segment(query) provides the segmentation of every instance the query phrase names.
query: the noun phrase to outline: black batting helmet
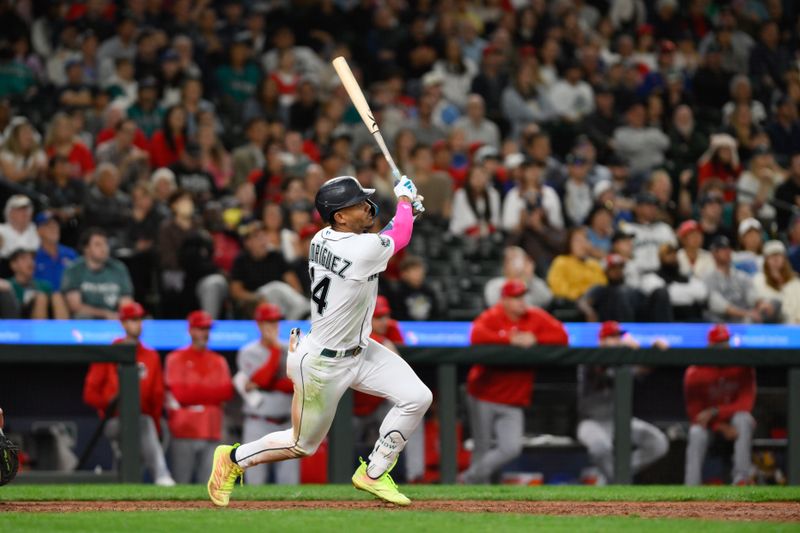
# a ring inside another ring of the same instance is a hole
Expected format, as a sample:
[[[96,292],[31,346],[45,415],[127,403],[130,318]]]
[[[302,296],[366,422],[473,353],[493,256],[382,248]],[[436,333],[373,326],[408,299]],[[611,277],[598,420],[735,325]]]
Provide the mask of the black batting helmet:
[[[361,187],[360,183],[353,176],[340,176],[327,181],[321,186],[316,195],[315,200],[315,206],[323,220],[331,222],[335,212],[340,210],[360,203],[366,200],[370,205],[373,212],[373,217],[377,212],[377,205],[369,198],[374,194],[375,189]]]

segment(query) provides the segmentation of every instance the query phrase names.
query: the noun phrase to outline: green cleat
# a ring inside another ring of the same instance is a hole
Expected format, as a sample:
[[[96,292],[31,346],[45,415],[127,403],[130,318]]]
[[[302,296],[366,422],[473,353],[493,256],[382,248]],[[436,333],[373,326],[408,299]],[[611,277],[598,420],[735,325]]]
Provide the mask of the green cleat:
[[[389,473],[389,469],[377,479],[370,478],[367,473],[367,463],[361,458],[359,458],[361,464],[352,477],[352,481],[353,485],[356,489],[368,492],[385,501],[400,506],[406,506],[410,505],[411,501],[408,497],[399,492],[397,485],[393,480]]]
[[[227,506],[237,478],[243,477],[244,470],[232,461],[231,462],[230,455],[231,451],[239,446],[239,444],[231,445],[221,445],[216,448],[214,453],[212,471],[207,485],[208,493],[212,502],[216,505],[222,507]]]

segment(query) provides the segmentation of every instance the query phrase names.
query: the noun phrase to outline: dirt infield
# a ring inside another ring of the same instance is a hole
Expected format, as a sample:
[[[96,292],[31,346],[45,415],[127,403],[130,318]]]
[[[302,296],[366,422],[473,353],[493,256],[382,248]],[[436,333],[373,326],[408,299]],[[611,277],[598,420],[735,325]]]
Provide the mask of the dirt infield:
[[[740,502],[595,502],[557,501],[436,501],[415,501],[408,509],[419,511],[437,511],[499,513],[521,513],[525,514],[573,516],[631,516],[647,518],[682,518],[759,521],[800,522],[800,502],[744,503]],[[207,509],[214,508],[210,502],[196,501],[61,501],[57,502],[0,502],[0,512],[46,512],[53,513],[95,511],[157,511]],[[404,509],[373,501],[233,501],[228,509],[241,510],[339,509],[346,510],[395,509],[402,512]]]

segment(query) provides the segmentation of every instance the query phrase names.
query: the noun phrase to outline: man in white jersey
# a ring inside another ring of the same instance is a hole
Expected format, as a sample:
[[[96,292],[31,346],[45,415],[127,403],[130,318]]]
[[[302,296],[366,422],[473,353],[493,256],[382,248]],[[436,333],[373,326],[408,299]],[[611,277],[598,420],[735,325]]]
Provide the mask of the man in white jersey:
[[[371,319],[376,302],[379,273],[385,270],[389,259],[409,243],[414,215],[424,210],[414,185],[405,175],[394,189],[398,200],[395,218],[379,233],[368,233],[376,220],[377,206],[370,199],[375,189],[363,189],[354,177],[344,176],[327,181],[317,193],[315,203],[322,218],[331,224],[315,235],[310,243],[309,266],[311,282],[311,331],[298,343],[290,343],[286,372],[294,384],[291,429],[272,433],[245,445],[219,446],[215,452],[207,490],[214,505],[227,506],[237,478],[251,466],[307,456],[315,452],[329,430],[340,398],[348,388],[386,398],[394,404],[381,425],[379,437],[367,462],[362,461],[352,478],[355,487],[396,505],[408,505],[411,501],[400,492],[389,474],[408,438],[422,419],[432,400],[432,394],[402,358],[370,338]]]

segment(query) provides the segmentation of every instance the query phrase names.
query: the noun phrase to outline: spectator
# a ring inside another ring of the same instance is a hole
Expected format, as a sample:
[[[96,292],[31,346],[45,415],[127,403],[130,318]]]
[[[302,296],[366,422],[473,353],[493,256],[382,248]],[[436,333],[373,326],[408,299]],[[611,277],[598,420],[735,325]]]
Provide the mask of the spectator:
[[[278,119],[282,122],[286,122],[288,110],[281,104],[280,95],[277,82],[270,77],[264,77],[260,81],[255,93],[252,97],[245,102],[242,115],[245,124],[249,124],[256,119],[267,121]]]
[[[645,106],[640,103],[633,103],[626,112],[626,125],[618,127],[614,132],[612,140],[616,153],[627,162],[633,174],[645,173],[654,168],[663,164],[665,160],[665,154],[669,146],[669,139],[665,133],[655,127],[646,125]]]
[[[221,190],[218,186],[213,175],[207,170],[202,167],[202,148],[196,141],[189,141],[176,162],[170,165],[169,169],[174,173],[176,182],[178,187],[192,194],[193,198],[197,205],[201,206],[213,198],[218,198],[221,194]]]
[[[156,208],[162,216],[168,216],[170,212],[168,205],[170,198],[177,188],[174,172],[167,168],[163,167],[154,171],[150,177],[150,184],[152,188]]]
[[[268,125],[265,119],[259,116],[256,116],[248,121],[245,127],[245,131],[248,142],[234,150],[232,155],[233,165],[233,175],[231,186],[235,187],[239,184],[247,180],[248,175],[254,168],[263,168],[266,162],[264,151],[269,134]]]
[[[187,140],[187,129],[186,112],[179,104],[168,109],[164,115],[163,122],[161,128],[153,134],[149,147],[150,161],[153,168],[167,167],[179,161],[184,151]]]
[[[708,138],[696,125],[693,111],[689,105],[679,105],[675,109],[669,131],[670,147],[666,154],[667,161],[671,164],[674,174],[679,175],[688,169],[693,168],[708,146]]]
[[[133,291],[131,280],[127,267],[119,261],[109,256],[108,238],[101,228],[88,228],[82,235],[80,245],[83,255],[65,269],[61,283],[61,291],[65,296],[68,308],[73,318],[94,318],[114,320],[118,318],[117,310],[124,304],[130,302]]]
[[[484,100],[487,111],[487,118],[497,123],[502,121],[501,104],[502,92],[508,84],[508,77],[504,68],[504,57],[501,49],[494,45],[489,45],[483,49],[479,73],[472,80],[471,92],[479,94]]]
[[[579,422],[576,432],[578,440],[586,447],[593,464],[600,470],[602,477],[602,485],[606,480],[612,481],[614,477],[614,423],[613,412],[614,406],[613,391],[615,372],[613,367],[580,365],[578,369],[578,412]],[[655,426],[639,418],[633,417],[630,423],[631,444],[635,447],[631,454],[631,470],[635,474],[657,461],[667,454],[669,447],[669,442],[665,434]],[[624,347],[637,349],[640,345],[621,328],[619,322],[607,321],[601,325],[599,333],[599,346],[605,348],[619,348]],[[633,367],[634,375],[643,375],[647,371],[642,367]]]
[[[540,204],[545,212],[548,225],[553,228],[564,229],[564,219],[560,198],[552,187],[544,183],[544,165],[539,161],[527,158],[521,161],[520,166],[521,170],[519,181],[509,190],[504,199],[503,208],[503,229],[510,232],[519,231],[524,225],[526,214],[526,209],[531,205]]]
[[[702,467],[711,438],[718,436],[734,443],[732,483],[742,485],[751,483],[751,454],[753,432],[756,424],[751,414],[756,392],[756,377],[754,369],[745,367],[723,366],[693,366],[687,368],[684,377],[684,396],[690,425],[686,452],[685,475],[685,485],[700,485],[702,481]],[[708,332],[708,343],[710,348],[729,349],[730,332],[724,324],[717,324]]]
[[[535,375],[533,370],[481,365],[475,365],[470,369],[467,379],[468,404],[471,428],[475,445],[469,469],[461,475],[465,483],[489,483],[493,475],[504,465],[519,455],[522,451],[524,427],[524,409],[530,405]],[[526,348],[536,345],[565,345],[569,342],[563,324],[541,309],[527,306],[523,297],[527,291],[525,284],[512,279],[503,285],[501,302],[483,312],[474,322],[471,335],[471,344],[509,345]]]
[[[5,139],[0,150],[0,174],[8,181],[30,189],[34,187],[36,181],[43,177],[47,170],[47,156],[40,146],[37,134],[32,124],[25,117],[14,117],[6,130]]]
[[[171,352],[165,358],[165,378],[167,418],[171,436],[170,461],[174,478],[177,483],[200,483],[209,478],[214,450],[221,440],[224,416],[223,404],[232,398],[233,390],[229,367],[224,357],[208,348],[208,342],[213,321],[211,316],[203,311],[193,311],[187,318],[191,340],[190,345]]]
[[[403,258],[398,267],[399,277],[397,285],[391,293],[390,301],[395,317],[399,320],[428,321],[440,316],[441,311],[435,293],[429,284],[425,281],[427,271],[424,261],[419,257],[408,255]]]
[[[679,270],[682,275],[687,277],[694,276],[701,279],[712,272],[715,268],[714,260],[710,252],[702,248],[703,240],[703,233],[700,224],[693,220],[687,220],[678,227],[677,236],[680,242],[681,246],[677,253],[677,258],[679,266]]]
[[[512,235],[507,243],[519,246],[525,250],[526,254],[532,258],[536,266],[536,273],[541,277],[547,276],[554,258],[563,251],[567,240],[567,234],[563,228],[553,227],[549,221],[544,207],[541,200],[537,199],[534,203],[525,202],[524,209],[520,215],[522,222],[521,229],[516,235]]]
[[[306,298],[310,298],[311,294],[311,282],[308,264],[311,240],[320,229],[316,224],[310,223],[301,228],[298,234],[298,239],[296,245],[295,260],[289,264],[290,269],[294,272],[298,279],[302,288],[302,293]]]
[[[164,387],[161,362],[158,353],[141,342],[142,320],[145,315],[144,307],[135,302],[128,302],[119,308],[119,318],[125,333],[124,337],[116,339],[113,344],[134,344],[136,348],[136,362],[140,369],[139,376],[140,415],[139,426],[139,435],[142,460],[157,486],[174,486],[175,482],[168,469],[159,436],[164,400]],[[112,443],[115,455],[119,456],[120,452],[119,443],[121,432],[118,408],[119,398],[119,390],[118,365],[114,363],[91,363],[85,379],[83,394],[84,402],[97,410],[101,419],[107,419],[103,429],[105,435]]]
[[[511,124],[511,138],[519,138],[524,128],[531,124],[537,124],[549,121],[552,117],[553,111],[548,92],[539,78],[539,74],[533,65],[526,63],[519,66],[514,76],[514,83],[507,86],[502,92],[501,105],[504,119]]]
[[[477,143],[499,149],[501,138],[499,129],[496,124],[487,118],[485,114],[485,106],[483,98],[477,94],[470,94],[467,100],[465,116],[455,121],[453,127],[463,130],[466,135],[466,142],[470,144]]]
[[[752,120],[755,125],[760,125],[767,119],[767,113],[765,107],[760,101],[753,99],[751,82],[747,75],[743,74],[738,74],[731,80],[730,87],[730,94],[731,100],[724,105],[722,110],[723,114],[723,122],[728,123],[737,105],[743,105],[749,108]]]
[[[496,189],[491,186],[488,173],[481,167],[475,166],[470,169],[464,188],[457,190],[454,196],[453,203],[452,216],[449,229],[452,234],[479,237],[483,237],[493,233],[500,225],[500,196]]]
[[[757,298],[762,300],[776,302],[780,308],[783,323],[796,324],[800,323],[800,283],[788,260],[785,246],[781,241],[771,240],[764,244],[764,261],[761,269],[754,277],[753,282]]]
[[[9,256],[9,264],[12,274],[8,281],[12,291],[15,296],[20,313],[20,318],[29,319],[46,319],[51,317],[57,319],[64,319],[69,318],[65,302],[61,294],[53,291],[52,287],[45,281],[39,281],[34,278],[35,271],[34,252],[29,250],[17,249]]]
[[[164,110],[158,106],[158,85],[156,79],[152,77],[145,77],[138,82],[137,98],[135,103],[127,110],[127,116],[135,121],[139,129],[143,132],[147,139],[152,139],[157,131],[163,126],[164,120]],[[151,163],[155,169],[159,166],[152,159],[151,153]]]
[[[789,225],[786,231],[788,250],[787,252],[788,258],[795,272],[800,273],[800,215],[794,215],[790,221]]]
[[[419,99],[417,113],[415,117],[409,119],[404,125],[404,127],[410,129],[419,143],[433,146],[435,142],[448,136],[445,131],[433,122],[433,114],[435,101],[433,95],[424,92]]]
[[[758,272],[763,269],[764,258],[761,254],[761,249],[763,244],[763,240],[762,236],[763,230],[761,223],[755,218],[750,217],[741,221],[738,226],[738,236],[741,249],[733,253],[732,258],[732,263],[734,267],[752,277]]]
[[[66,84],[60,87],[58,90],[56,98],[60,108],[67,110],[84,109],[90,106],[92,98],[92,87],[85,81],[84,63],[79,59],[71,59],[65,64]]]
[[[231,271],[231,282],[230,291],[232,299],[242,314],[265,301],[277,305],[288,319],[293,320],[304,318],[309,312],[309,303],[302,293],[302,286],[280,251],[270,247],[263,223],[259,221],[253,221],[239,226],[239,232],[244,244],[244,248],[237,257]]]
[[[754,288],[752,279],[745,273],[732,267],[732,254],[730,240],[724,236],[716,236],[711,245],[711,250],[716,266],[715,270],[703,279],[709,290],[709,309],[712,320],[719,322],[751,322],[758,323],[771,321],[776,315],[775,305],[770,302],[759,299]]]
[[[293,384],[287,374],[286,359],[289,347],[278,340],[278,327],[282,314],[277,306],[262,302],[256,307],[254,318],[260,334],[260,338],[251,342],[239,349],[237,356],[237,373],[232,380],[243,399],[242,411],[243,417],[242,439],[247,442],[251,442],[271,433],[291,428]],[[300,480],[300,460],[290,460],[273,464],[271,468],[274,472],[275,483],[282,485],[297,485]],[[247,476],[247,483],[251,485],[262,485],[267,482],[270,471],[270,465],[262,464],[251,469]]]
[[[612,238],[614,234],[614,214],[609,208],[601,204],[595,204],[587,217],[587,237],[590,243],[591,247],[590,255],[599,260],[607,256],[610,251],[611,247]]]
[[[30,199],[24,195],[13,195],[7,200],[4,210],[5,223],[0,224],[0,257],[7,259],[15,250],[20,249],[31,251],[37,250],[40,244],[40,240],[33,222],[33,207]]]
[[[535,266],[533,262],[523,249],[517,246],[509,246],[504,249],[503,260],[503,275],[490,279],[484,287],[484,299],[487,307],[492,307],[500,300],[502,288],[507,281],[515,280],[523,282],[527,289],[524,300],[527,305],[542,308],[547,308],[552,300],[552,293],[546,282],[534,274]]]
[[[672,228],[666,223],[659,221],[659,206],[658,199],[652,194],[647,191],[638,195],[634,212],[635,216],[634,222],[624,224],[623,229],[634,236],[634,261],[637,268],[641,273],[657,270],[659,265],[658,258],[658,249],[660,245],[665,243],[676,244],[675,234]]]
[[[767,101],[773,92],[785,88],[784,75],[791,62],[790,52],[781,44],[780,28],[775,20],[768,20],[762,24],[759,33],[759,41],[752,49],[749,59],[749,74],[756,87],[756,92],[761,100]]]
[[[45,140],[45,147],[48,157],[52,158],[58,155],[66,157],[70,165],[70,177],[89,182],[95,163],[90,150],[78,138],[71,118],[66,113],[59,113],[53,118]]]
[[[691,272],[687,276],[681,272],[678,257],[678,250],[674,245],[667,243],[661,245],[659,249],[660,268],[653,273],[643,276],[641,284],[642,290],[646,293],[651,293],[656,289],[666,289],[672,309],[673,320],[681,322],[698,322],[702,321],[708,298],[708,290],[704,283]]]
[[[615,99],[613,91],[609,85],[599,85],[594,91],[595,104],[593,112],[584,117],[581,127],[592,143],[598,149],[600,161],[604,161],[613,153],[612,140],[615,129],[619,126],[619,120],[615,111]]]
[[[60,244],[60,225],[51,211],[43,211],[36,216],[35,221],[40,242],[40,246],[35,257],[35,279],[40,282],[46,282],[55,291],[59,291],[64,270],[77,259],[78,255],[74,249]]]
[[[305,78],[299,82],[297,90],[297,99],[288,109],[288,128],[294,131],[300,131],[305,132],[311,128],[319,115],[322,107],[322,103],[319,98],[319,89],[316,83],[313,79]]]
[[[224,104],[229,106],[242,104],[255,94],[257,86],[262,77],[261,69],[251,60],[252,44],[249,34],[244,32],[235,37],[230,47],[228,62],[218,67],[214,74],[218,92]],[[269,72],[277,71],[277,67]]]
[[[584,80],[581,66],[576,62],[569,62],[562,71],[563,78],[556,81],[549,91],[549,98],[555,115],[562,121],[570,123],[577,123],[594,111],[594,95],[591,85]]]
[[[711,136],[709,147],[698,162],[697,186],[699,195],[704,193],[711,184],[724,187],[724,197],[727,202],[733,202],[737,196],[735,187],[741,168],[735,140],[727,134],[716,134]]]
[[[203,310],[213,317],[221,315],[228,290],[228,284],[213,262],[213,243],[210,236],[195,218],[195,205],[190,192],[179,189],[170,198],[169,206],[172,212],[172,218],[163,222],[159,230],[157,241],[162,298],[168,299],[162,305],[169,315],[175,316],[182,310],[198,302]]]
[[[425,198],[426,218],[432,217],[436,222],[450,220],[452,213],[453,191],[452,180],[448,174],[434,169],[433,155],[432,150],[428,145],[416,144],[411,152],[412,162],[412,174],[419,193]]]
[[[157,261],[155,244],[158,238],[158,231],[165,217],[156,205],[153,196],[152,188],[148,182],[139,182],[133,188],[131,192],[132,209],[130,219],[126,227],[124,245],[126,249],[125,253],[132,254],[126,259],[131,272],[134,288],[134,296],[137,301],[144,301],[145,297],[154,289],[153,282]]]
[[[287,262],[293,261],[296,256],[295,250],[298,238],[296,233],[285,227],[284,220],[284,215],[280,205],[273,203],[269,203],[263,207],[261,220],[268,244],[268,249],[279,251],[280,253]]]
[[[784,208],[778,210],[776,221],[780,230],[786,230],[793,215],[793,213],[800,204],[800,151],[791,156],[789,160],[788,173],[784,181],[775,189],[775,199],[784,203]]]
[[[127,243],[126,234],[131,214],[131,201],[129,196],[120,190],[120,176],[118,168],[111,163],[100,163],[95,172],[94,185],[89,189],[84,202],[84,221],[86,225],[104,228],[107,234],[111,250],[115,252]]]
[[[605,285],[607,281],[601,265],[589,256],[590,244],[587,237],[586,229],[582,227],[571,228],[567,238],[568,248],[567,254],[558,256],[553,262],[547,275],[547,281],[555,298],[561,298],[574,302],[584,295],[588,290],[596,285]]]
[[[726,102],[733,73],[724,68],[722,50],[718,44],[712,43],[706,52],[701,65],[696,72],[692,84],[696,101],[698,105],[698,116],[703,122],[714,123],[721,122],[721,110]]]
[[[560,189],[561,201],[567,225],[572,226],[580,226],[585,222],[593,206],[592,188],[587,180],[587,175],[590,168],[588,159],[579,154],[573,152],[567,156],[567,179]]]
[[[96,150],[96,159],[99,164],[108,163],[118,167],[121,180],[122,188],[129,191],[132,186],[138,181],[146,178],[149,173],[149,156],[147,152],[135,146],[134,142],[138,129],[135,122],[130,119],[123,119],[116,126],[116,132],[114,138],[99,145]]]
[[[766,126],[766,130],[769,136],[770,142],[779,164],[784,164],[800,151],[800,120],[798,120],[797,106],[796,102],[787,96],[782,96],[775,105],[774,116],[773,120]]]

